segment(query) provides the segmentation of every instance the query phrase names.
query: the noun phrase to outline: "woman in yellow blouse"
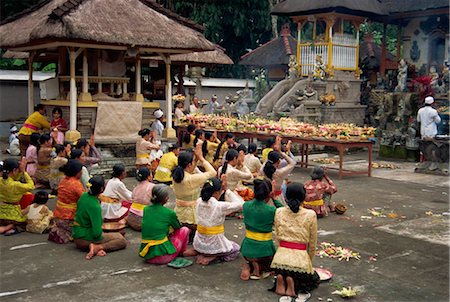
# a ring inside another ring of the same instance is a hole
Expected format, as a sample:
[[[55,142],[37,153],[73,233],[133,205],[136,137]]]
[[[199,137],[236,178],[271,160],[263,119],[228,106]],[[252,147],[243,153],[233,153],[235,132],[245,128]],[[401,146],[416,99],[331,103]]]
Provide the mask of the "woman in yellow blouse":
[[[138,169],[143,167],[147,167],[150,168],[150,154],[151,150],[157,150],[159,149],[159,145],[151,142],[149,141],[151,137],[152,133],[149,128],[145,128],[141,130],[137,133],[142,137],[136,142],[136,168]]]
[[[192,230],[190,238],[192,239],[195,234],[196,226],[196,202],[200,195],[201,189],[206,181],[216,175],[216,171],[211,164],[207,162],[203,156],[200,143],[198,144],[194,153],[188,151],[180,153],[178,157],[178,164],[172,172],[173,187],[176,197],[176,202],[175,211],[180,222]],[[198,160],[203,166],[206,172],[194,173],[196,167],[195,162]]]
[[[18,231],[17,228],[21,231],[26,227],[27,217],[22,214],[20,205],[19,203],[24,196],[28,195],[30,191],[34,189],[34,183],[30,176],[25,171],[26,161],[24,157],[20,163],[17,159],[9,158],[4,161],[3,166],[0,165],[2,173],[2,177],[0,179],[0,234],[12,234]],[[24,182],[20,181],[23,175]]]
[[[213,164],[214,156],[218,147],[221,142],[217,137],[217,133],[215,132],[205,132],[205,139],[202,145],[202,153],[205,158],[209,163]]]
[[[35,105],[34,112],[26,120],[24,124],[20,130],[18,135],[20,147],[21,156],[25,156],[28,147],[30,143],[31,134],[37,132],[42,129],[50,129],[50,124],[46,117],[44,116],[45,112],[45,107],[41,104]]]
[[[177,166],[178,162],[178,157],[180,153],[180,148],[176,143],[169,146],[168,150],[169,152],[163,155],[161,158],[154,177],[153,179],[155,183],[159,183],[168,185],[172,185],[172,179],[171,174],[173,169]]]

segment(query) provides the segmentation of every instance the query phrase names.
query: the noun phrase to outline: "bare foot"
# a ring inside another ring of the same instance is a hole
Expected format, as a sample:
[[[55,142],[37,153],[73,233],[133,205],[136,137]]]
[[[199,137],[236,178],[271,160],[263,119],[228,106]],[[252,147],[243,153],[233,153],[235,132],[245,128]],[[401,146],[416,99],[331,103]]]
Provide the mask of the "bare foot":
[[[286,295],[286,291],[285,284],[283,276],[279,274],[276,279],[276,288],[275,292],[279,295],[283,296]]]
[[[90,260],[96,255],[95,246],[93,243],[90,243],[89,246],[89,251],[87,255],[85,256],[86,260]]]
[[[9,224],[5,226],[0,226],[0,234],[3,234],[11,231],[14,227],[14,225],[13,224]]]
[[[210,256],[198,255],[197,258],[196,263],[200,265],[207,265],[217,257],[215,256]]]
[[[183,253],[183,257],[190,257],[198,255],[198,252],[193,248],[190,248],[186,249]]]
[[[258,261],[252,261],[253,270],[252,275],[258,277],[260,277],[260,267],[258,263],[256,262]]]
[[[287,277],[286,281],[287,283],[286,295],[288,296],[295,297],[297,296],[295,290],[295,286],[294,281],[292,277]]]
[[[102,249],[103,250],[99,250],[96,254],[97,256],[101,256],[102,257],[106,256],[106,252]]]
[[[244,281],[248,281],[250,278],[250,267],[248,263],[246,262],[245,261],[242,265],[242,271],[241,269],[240,279]]]

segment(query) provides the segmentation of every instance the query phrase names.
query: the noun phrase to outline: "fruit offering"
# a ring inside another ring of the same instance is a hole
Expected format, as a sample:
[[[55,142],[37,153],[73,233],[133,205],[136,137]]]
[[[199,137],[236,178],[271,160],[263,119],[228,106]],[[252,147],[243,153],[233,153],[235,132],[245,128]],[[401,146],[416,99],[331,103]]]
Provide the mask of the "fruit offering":
[[[359,127],[353,124],[347,124],[343,123],[337,124],[325,124],[316,126],[312,124],[297,121],[293,119],[285,117],[281,118],[277,121],[253,116],[246,116],[240,119],[231,116],[211,115],[186,115],[184,122],[186,124],[194,124],[206,128],[212,128],[221,131],[237,131],[252,133],[267,133],[284,136],[321,139],[326,140],[365,141],[370,138],[374,137],[376,128],[370,127]]]

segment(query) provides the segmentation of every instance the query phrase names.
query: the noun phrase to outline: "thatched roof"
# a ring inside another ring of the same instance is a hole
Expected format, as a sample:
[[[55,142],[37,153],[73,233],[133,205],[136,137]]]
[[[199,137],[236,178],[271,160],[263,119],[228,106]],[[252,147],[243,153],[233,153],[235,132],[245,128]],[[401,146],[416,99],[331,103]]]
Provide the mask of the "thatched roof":
[[[271,14],[277,15],[296,16],[307,15],[319,13],[325,13],[334,11],[336,12],[360,16],[365,16],[367,17],[379,15],[386,15],[387,12],[383,5],[377,0],[286,0],[275,5],[271,12]]]
[[[184,54],[171,55],[170,57],[172,62],[177,62],[189,64],[189,63],[210,64],[219,64],[230,65],[234,64],[231,58],[226,55],[223,48],[217,45],[216,44],[216,49],[212,51],[195,52]]]
[[[202,27],[185,18],[179,16],[150,0],[122,0],[118,1],[104,0],[44,0],[34,7],[14,17],[5,19],[0,26],[0,48],[15,48],[51,42],[80,42],[113,45],[132,46],[147,48],[177,50],[190,50],[201,51],[214,49],[214,45],[204,37],[201,31]]]
[[[283,28],[279,37],[274,39],[251,51],[241,57],[241,61],[237,64],[241,65],[259,66],[286,65],[289,63],[289,55],[296,55],[297,40],[291,36],[289,27],[283,27]]]

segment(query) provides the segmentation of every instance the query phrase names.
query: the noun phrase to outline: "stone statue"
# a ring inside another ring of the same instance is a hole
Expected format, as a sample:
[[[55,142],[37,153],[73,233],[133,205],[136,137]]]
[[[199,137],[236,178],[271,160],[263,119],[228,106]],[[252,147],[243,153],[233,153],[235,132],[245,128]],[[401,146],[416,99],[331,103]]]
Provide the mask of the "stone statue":
[[[402,92],[406,91],[406,82],[407,78],[408,66],[403,58],[402,60],[401,58],[398,69],[397,82],[398,83],[395,89],[396,92]]]
[[[431,66],[429,72],[430,77],[431,75],[431,85],[434,90],[438,85],[439,77],[439,75],[437,71],[435,66]]]
[[[406,111],[406,106],[404,98],[401,98],[398,105],[397,114],[394,120],[395,122],[399,122],[403,121],[404,116]]]
[[[321,56],[320,55],[316,55],[315,63],[314,68],[314,75],[313,75],[315,80],[324,80],[326,75],[326,68],[325,64],[324,64]]]
[[[288,67],[289,65],[289,76],[288,74],[289,79],[297,78],[298,76],[298,65],[296,61],[296,57],[294,55],[290,55],[289,60]]]
[[[406,148],[410,150],[418,150],[419,146],[419,139],[417,136],[417,127],[416,123],[414,119],[412,119],[409,124],[409,126],[407,130],[407,132],[405,144]]]

